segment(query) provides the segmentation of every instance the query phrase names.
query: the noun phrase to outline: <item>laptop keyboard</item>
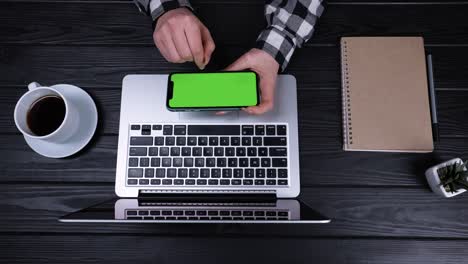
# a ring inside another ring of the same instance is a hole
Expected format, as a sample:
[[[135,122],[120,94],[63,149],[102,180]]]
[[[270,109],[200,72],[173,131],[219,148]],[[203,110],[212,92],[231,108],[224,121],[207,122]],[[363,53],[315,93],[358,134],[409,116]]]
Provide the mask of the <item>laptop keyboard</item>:
[[[207,125],[151,124],[130,124],[127,172],[127,186],[137,186],[208,187],[233,187],[246,186],[267,188],[288,187],[288,159],[287,124],[246,124],[234,125],[212,124]]]
[[[241,210],[237,209],[229,210],[211,210],[201,209],[193,210],[195,209],[185,210],[184,209],[172,210],[164,209],[160,210],[137,209],[133,210],[126,210],[126,219],[131,220],[289,220],[289,211],[263,210]]]

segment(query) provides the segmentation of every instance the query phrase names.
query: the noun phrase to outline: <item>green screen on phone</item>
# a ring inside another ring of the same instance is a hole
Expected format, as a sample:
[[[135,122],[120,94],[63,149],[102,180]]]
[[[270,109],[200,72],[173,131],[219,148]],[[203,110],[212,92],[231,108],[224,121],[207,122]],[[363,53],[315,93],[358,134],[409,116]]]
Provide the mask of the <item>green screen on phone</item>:
[[[170,98],[171,92],[168,92],[168,108],[227,108],[253,106],[258,104],[257,75],[253,72],[220,72],[218,73],[177,73],[171,74],[169,82],[172,82],[168,89],[172,89],[172,98]]]

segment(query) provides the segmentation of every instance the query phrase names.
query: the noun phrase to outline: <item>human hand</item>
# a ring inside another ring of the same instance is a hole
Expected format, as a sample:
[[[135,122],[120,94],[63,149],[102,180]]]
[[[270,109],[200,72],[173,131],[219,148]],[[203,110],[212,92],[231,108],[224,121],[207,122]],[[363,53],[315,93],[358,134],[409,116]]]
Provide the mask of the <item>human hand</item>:
[[[261,103],[257,106],[252,106],[242,109],[250,114],[255,114],[257,115],[262,114],[272,109],[274,104],[274,93],[279,66],[278,62],[269,54],[262,50],[254,48],[243,55],[233,63],[225,69],[228,71],[239,71],[249,69],[257,73],[260,79],[259,83],[261,94]]]
[[[209,31],[195,15],[186,8],[179,8],[169,11],[162,15],[157,21],[153,35],[154,42],[161,53],[168,62],[181,63],[193,60],[199,69],[204,69],[208,63],[215,48],[215,45]]]

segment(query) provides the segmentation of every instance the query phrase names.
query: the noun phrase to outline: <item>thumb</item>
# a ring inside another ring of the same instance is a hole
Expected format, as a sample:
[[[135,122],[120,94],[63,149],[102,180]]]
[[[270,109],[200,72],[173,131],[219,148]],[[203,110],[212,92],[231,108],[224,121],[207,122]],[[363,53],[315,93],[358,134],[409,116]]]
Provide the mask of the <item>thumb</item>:
[[[225,69],[227,71],[239,71],[247,69],[249,69],[251,66],[247,59],[248,58],[244,55],[243,55]]]
[[[204,61],[203,61],[205,65],[209,63],[212,54],[215,49],[215,46],[214,41],[209,31],[206,27],[202,27],[201,31],[202,39],[204,50]]]

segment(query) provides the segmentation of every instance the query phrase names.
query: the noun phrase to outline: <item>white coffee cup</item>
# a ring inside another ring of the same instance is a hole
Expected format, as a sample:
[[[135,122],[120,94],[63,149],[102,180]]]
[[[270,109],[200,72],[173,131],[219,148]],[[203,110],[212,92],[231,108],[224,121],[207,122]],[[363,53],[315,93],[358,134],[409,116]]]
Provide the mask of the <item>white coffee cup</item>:
[[[36,140],[41,140],[56,143],[60,143],[64,142],[76,133],[79,125],[79,116],[75,105],[72,104],[70,99],[52,87],[41,86],[38,82],[33,82],[28,85],[29,91],[21,97],[16,105],[14,112],[14,118],[16,126],[25,137]],[[65,116],[60,126],[56,130],[49,134],[41,136],[36,135],[32,132],[27,123],[27,118],[28,112],[33,104],[39,99],[46,96],[57,96],[61,98],[65,105]]]

